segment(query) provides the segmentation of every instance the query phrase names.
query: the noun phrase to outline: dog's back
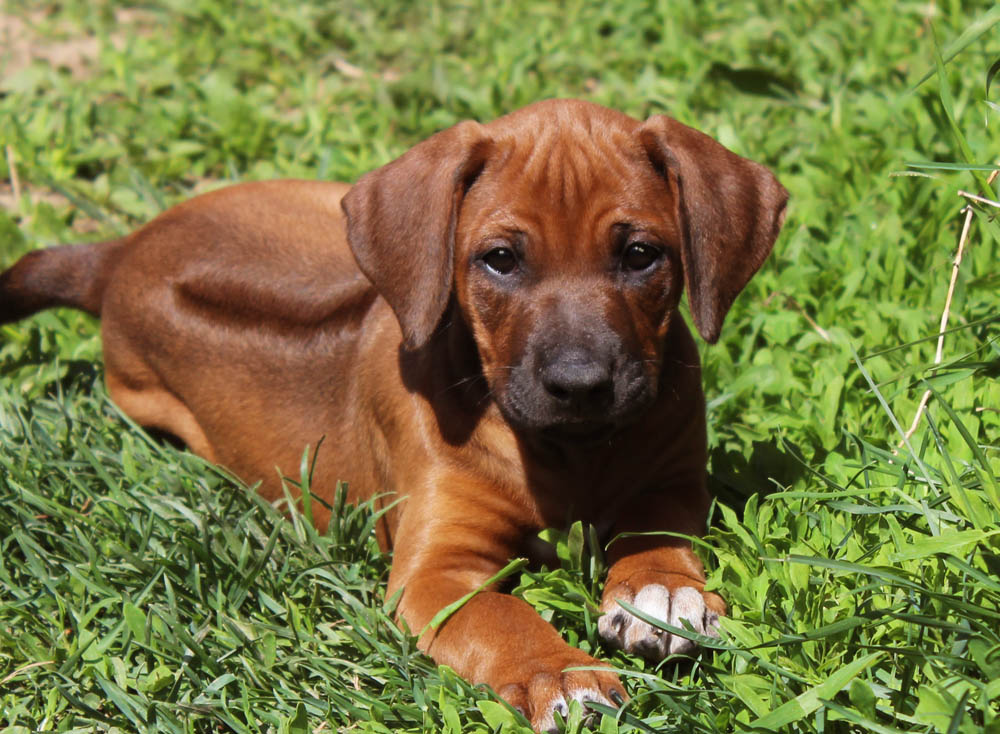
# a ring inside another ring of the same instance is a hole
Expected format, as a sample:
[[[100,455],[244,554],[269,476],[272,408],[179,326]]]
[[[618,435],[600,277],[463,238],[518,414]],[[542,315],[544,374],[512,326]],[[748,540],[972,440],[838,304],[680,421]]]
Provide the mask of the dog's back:
[[[314,324],[335,317],[342,304],[364,298],[371,285],[360,274],[346,243],[339,201],[350,188],[346,184],[302,181],[269,181],[230,186],[180,204],[127,237],[91,244],[58,246],[28,253],[0,275],[0,323],[14,322],[46,308],[66,306],[101,316],[109,283],[120,262],[127,261],[147,270],[150,278],[138,283],[131,277],[133,291],[158,285],[151,279],[158,276],[161,284],[175,288],[196,309],[239,300],[255,308],[245,317]]]
[[[350,186],[329,182],[269,181],[227,187],[175,206],[126,238],[93,244],[55,247],[29,253],[0,275],[0,322],[15,321],[47,307],[70,306],[101,317],[107,385],[114,401],[137,422],[175,435],[194,451],[221,464],[249,482],[262,480],[264,495],[280,497],[279,471],[297,478],[302,451],[337,430],[340,420],[351,413],[351,368],[366,328],[381,317],[393,331],[396,323],[387,307],[375,308],[377,293],[357,267],[346,241],[340,200]],[[357,456],[354,442],[331,436],[320,455],[318,473]],[[268,464],[253,465],[253,457],[267,457]]]

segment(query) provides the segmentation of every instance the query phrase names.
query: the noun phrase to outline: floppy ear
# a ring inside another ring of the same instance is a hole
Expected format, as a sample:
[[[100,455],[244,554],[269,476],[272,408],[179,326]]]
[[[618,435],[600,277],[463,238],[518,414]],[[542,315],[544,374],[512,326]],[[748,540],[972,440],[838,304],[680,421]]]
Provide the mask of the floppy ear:
[[[363,176],[341,201],[347,217],[348,240],[358,265],[393,309],[403,332],[405,346],[419,348],[433,334],[448,304],[452,289],[454,238],[459,206],[466,190],[485,163],[489,142],[480,123],[466,121],[436,134],[415,146],[398,159]]]
[[[696,328],[709,344],[717,341],[724,318],[734,300],[769,254],[784,220],[787,192],[768,169],[733,153],[710,137],[669,117],[653,116],[640,127],[640,140],[655,167],[666,177],[677,198],[678,215],[684,236],[681,254],[690,305]]]

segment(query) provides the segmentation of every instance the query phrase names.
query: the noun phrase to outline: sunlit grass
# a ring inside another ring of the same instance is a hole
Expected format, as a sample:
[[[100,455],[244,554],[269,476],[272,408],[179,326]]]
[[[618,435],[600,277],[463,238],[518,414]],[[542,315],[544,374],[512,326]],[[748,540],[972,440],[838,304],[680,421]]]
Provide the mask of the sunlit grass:
[[[286,176],[352,180],[440,128],[467,117],[489,119],[541,97],[578,95],[640,116],[667,111],[775,170],[792,195],[787,223],[773,255],[737,302],[716,346],[702,348],[709,412],[712,486],[720,500],[702,550],[713,586],[730,603],[723,636],[691,662],[656,665],[600,647],[595,629],[602,565],[581,527],[554,533],[563,567],[523,572],[513,586],[572,642],[619,667],[633,699],[619,721],[605,716],[600,731],[1000,732],[1000,329],[1000,254],[990,205],[978,207],[956,284],[942,359],[935,363],[937,333],[967,201],[958,190],[984,195],[985,168],[998,156],[996,112],[984,97],[999,12],[990,4],[835,2],[507,3],[168,3],[133,13],[75,0],[45,9],[15,0],[3,12],[26,19],[32,52],[55,61],[16,66],[0,47],[0,173],[0,266],[35,246],[122,234],[187,195],[224,181]],[[326,534],[263,504],[236,482],[188,454],[156,443],[119,416],[101,385],[96,321],[73,312],[52,312],[0,329],[0,731],[477,732],[520,729],[523,719],[419,653],[393,622],[382,593],[390,559],[376,548],[369,508],[346,509]],[[98,40],[93,55],[59,69],[52,46],[88,34]],[[900,445],[927,389],[932,394],[916,432]]]

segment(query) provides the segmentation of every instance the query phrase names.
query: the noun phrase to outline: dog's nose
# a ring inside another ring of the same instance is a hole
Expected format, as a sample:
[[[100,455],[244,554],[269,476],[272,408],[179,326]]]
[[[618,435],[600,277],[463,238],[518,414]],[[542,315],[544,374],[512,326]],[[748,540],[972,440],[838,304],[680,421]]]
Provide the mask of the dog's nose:
[[[610,404],[613,393],[612,365],[609,360],[603,360],[583,350],[569,350],[559,354],[545,365],[541,372],[542,385],[551,397],[567,408],[586,411],[605,408]]]

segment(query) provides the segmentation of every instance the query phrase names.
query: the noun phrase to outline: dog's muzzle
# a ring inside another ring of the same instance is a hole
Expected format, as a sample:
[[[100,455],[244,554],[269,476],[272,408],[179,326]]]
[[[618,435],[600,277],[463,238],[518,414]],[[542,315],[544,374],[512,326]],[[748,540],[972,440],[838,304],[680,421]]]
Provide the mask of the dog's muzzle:
[[[656,381],[644,371],[641,360],[630,358],[614,348],[598,348],[577,344],[569,344],[538,350],[512,369],[506,384],[497,394],[499,405],[510,423],[526,430],[543,434],[546,438],[584,443],[606,438],[639,416],[655,397]]]

